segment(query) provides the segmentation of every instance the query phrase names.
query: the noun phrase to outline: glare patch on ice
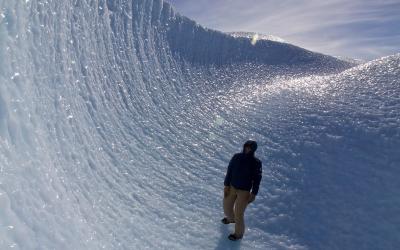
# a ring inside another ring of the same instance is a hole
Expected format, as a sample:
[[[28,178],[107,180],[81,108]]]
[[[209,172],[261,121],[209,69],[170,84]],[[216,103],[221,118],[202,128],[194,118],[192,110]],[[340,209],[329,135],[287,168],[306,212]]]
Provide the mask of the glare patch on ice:
[[[243,37],[241,38],[246,38],[250,39],[250,43],[252,41],[255,36],[257,36],[257,41],[262,40],[278,42],[283,43],[288,43],[285,40],[277,36],[273,35],[269,35],[252,32],[228,32],[229,35],[236,38]]]
[[[218,127],[219,126],[223,125],[224,121],[225,120],[221,117],[219,115],[216,119],[215,123]]]
[[[254,46],[255,46],[259,38],[259,36],[256,32],[256,34],[254,34],[251,40],[251,44]]]
[[[15,72],[13,76],[11,76],[11,80],[14,80],[15,78],[20,76],[20,73],[16,72],[16,74]]]

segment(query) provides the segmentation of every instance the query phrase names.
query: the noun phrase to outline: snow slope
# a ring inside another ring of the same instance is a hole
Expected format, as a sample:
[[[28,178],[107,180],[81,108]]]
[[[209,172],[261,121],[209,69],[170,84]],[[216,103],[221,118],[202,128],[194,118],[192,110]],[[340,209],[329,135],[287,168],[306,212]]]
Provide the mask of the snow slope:
[[[255,217],[269,218],[265,224],[265,231],[292,234],[310,249],[396,249],[399,245],[399,224],[400,217],[397,212],[400,202],[396,194],[400,188],[399,178],[400,149],[400,97],[399,92],[400,54],[371,62],[329,77],[309,77],[278,81],[271,85],[256,85],[253,92],[259,101],[252,107],[253,115],[246,114],[246,121],[249,125],[258,124],[257,131],[265,137],[264,150],[270,165],[270,177],[264,184],[267,188],[276,187],[267,197],[265,209],[254,210]]]
[[[160,0],[65,0],[32,0],[26,1],[0,0],[0,249],[323,249],[394,249],[398,244],[399,221],[398,176],[399,120],[399,54],[343,71],[353,64],[291,45],[268,41],[259,41],[253,47],[246,38],[235,38],[220,32],[209,30],[176,13],[169,4]],[[227,162],[247,138],[255,138],[261,144],[257,155],[264,161],[264,177],[257,201],[247,209],[247,237],[240,243],[227,242],[226,236],[232,228],[221,225],[221,189]]]

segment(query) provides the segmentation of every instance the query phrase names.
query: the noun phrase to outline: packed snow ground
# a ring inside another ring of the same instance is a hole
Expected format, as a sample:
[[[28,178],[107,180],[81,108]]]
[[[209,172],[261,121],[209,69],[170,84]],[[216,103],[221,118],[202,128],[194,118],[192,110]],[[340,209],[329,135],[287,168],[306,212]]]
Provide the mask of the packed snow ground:
[[[190,20],[175,13],[169,5],[161,0],[107,1],[26,1],[0,0],[0,249],[396,249],[400,244],[399,154],[400,142],[400,54],[394,55],[349,69],[351,65],[333,58],[307,51],[289,44],[260,41],[253,47],[247,39],[235,38],[203,28]],[[243,241],[232,243],[226,238],[233,226],[221,225],[222,212],[221,204],[223,179],[228,161],[248,137],[257,140],[260,146],[257,154],[265,164],[260,192],[255,203],[250,205],[246,214],[247,231]]]

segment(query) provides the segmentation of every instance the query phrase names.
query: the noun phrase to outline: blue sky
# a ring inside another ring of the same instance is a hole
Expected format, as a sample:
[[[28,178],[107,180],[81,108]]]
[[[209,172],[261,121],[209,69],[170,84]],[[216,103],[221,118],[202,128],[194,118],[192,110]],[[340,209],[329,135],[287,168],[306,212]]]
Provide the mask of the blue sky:
[[[291,43],[312,50],[331,55],[348,57],[369,60],[400,52],[400,0],[166,0],[172,3],[177,11],[206,27],[224,31],[249,31],[278,36]]]

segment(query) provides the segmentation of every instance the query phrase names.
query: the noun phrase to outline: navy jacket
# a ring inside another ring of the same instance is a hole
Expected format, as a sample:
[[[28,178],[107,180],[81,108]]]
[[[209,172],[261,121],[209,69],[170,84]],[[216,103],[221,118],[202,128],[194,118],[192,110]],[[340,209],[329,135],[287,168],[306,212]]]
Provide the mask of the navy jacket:
[[[224,183],[225,186],[233,186],[234,188],[249,191],[251,191],[252,194],[257,195],[262,176],[262,162],[254,156],[254,152],[257,146],[252,147],[253,151],[245,155],[244,151],[233,156],[229,164]]]

